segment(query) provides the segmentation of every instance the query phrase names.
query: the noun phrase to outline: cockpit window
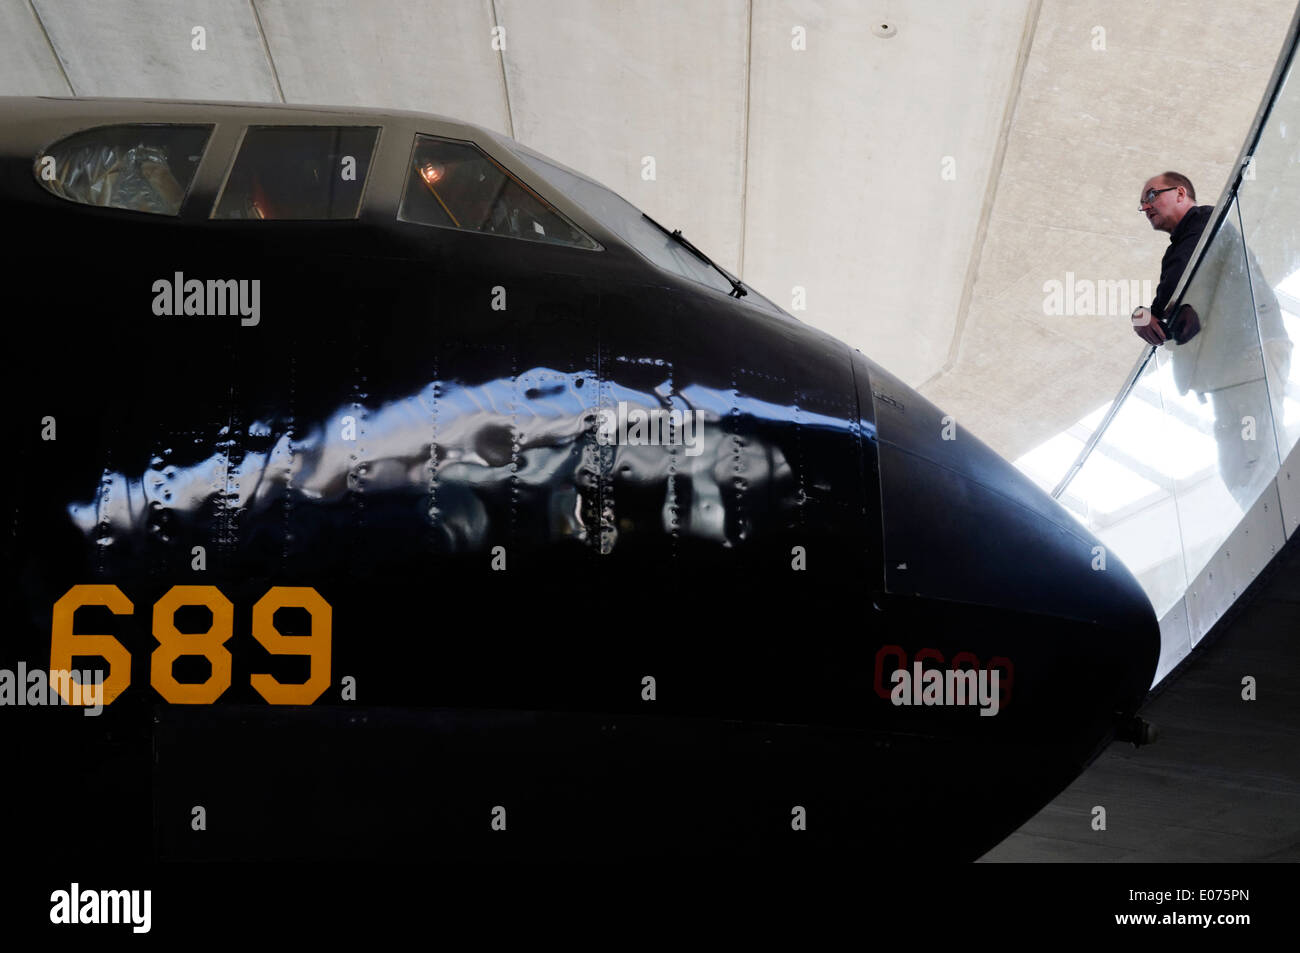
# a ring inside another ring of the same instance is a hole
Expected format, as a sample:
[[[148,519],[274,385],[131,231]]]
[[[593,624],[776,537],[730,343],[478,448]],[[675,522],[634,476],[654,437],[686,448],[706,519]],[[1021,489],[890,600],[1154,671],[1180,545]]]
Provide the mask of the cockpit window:
[[[250,126],[245,135],[212,217],[218,219],[263,220],[321,220],[356,219],[380,128],[376,127]]]
[[[405,189],[398,215],[400,220],[412,223],[481,232],[540,242],[596,249],[601,246],[471,143],[417,134]]]
[[[515,150],[520,157],[550,184],[562,192],[654,264],[664,269],[728,294],[733,290],[729,280],[643,216],[639,209],[608,188],[580,174],[562,167],[523,145],[516,143]],[[748,294],[742,299],[778,314],[785,313],[764,297],[747,287]]]
[[[135,124],[102,127],[76,133],[48,147],[35,161],[34,172],[41,185],[56,196],[80,204],[170,216],[178,215],[212,130],[212,125],[163,125]]]

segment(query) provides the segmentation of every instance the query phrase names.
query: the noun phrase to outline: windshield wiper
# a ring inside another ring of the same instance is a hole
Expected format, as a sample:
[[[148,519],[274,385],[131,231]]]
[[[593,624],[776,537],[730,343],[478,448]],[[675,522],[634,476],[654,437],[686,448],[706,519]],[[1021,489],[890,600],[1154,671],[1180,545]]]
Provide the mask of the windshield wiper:
[[[643,218],[650,222],[670,237],[682,245],[704,263],[719,272],[733,286],[730,295],[738,299],[749,293],[740,281],[730,275],[684,237],[680,229],[670,231],[647,214],[643,212]]]

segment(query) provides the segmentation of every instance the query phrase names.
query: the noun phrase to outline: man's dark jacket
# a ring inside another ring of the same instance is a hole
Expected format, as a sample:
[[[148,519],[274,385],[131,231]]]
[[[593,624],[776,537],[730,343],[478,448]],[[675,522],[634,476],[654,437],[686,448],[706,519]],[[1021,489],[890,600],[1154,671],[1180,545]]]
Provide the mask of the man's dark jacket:
[[[1209,220],[1214,207],[1206,205],[1194,207],[1188,210],[1170,235],[1170,244],[1162,259],[1160,280],[1151,307],[1155,319],[1163,321],[1166,308]]]

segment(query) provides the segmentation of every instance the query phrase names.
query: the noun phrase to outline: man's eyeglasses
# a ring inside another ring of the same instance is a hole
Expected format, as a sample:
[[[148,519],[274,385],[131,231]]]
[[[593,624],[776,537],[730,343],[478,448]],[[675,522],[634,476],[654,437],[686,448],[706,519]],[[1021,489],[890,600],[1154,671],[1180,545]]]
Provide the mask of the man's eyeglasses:
[[[1154,201],[1157,195],[1167,191],[1176,190],[1178,186],[1161,189],[1149,189],[1142,198],[1139,209],[1139,213],[1147,206],[1151,205]]]

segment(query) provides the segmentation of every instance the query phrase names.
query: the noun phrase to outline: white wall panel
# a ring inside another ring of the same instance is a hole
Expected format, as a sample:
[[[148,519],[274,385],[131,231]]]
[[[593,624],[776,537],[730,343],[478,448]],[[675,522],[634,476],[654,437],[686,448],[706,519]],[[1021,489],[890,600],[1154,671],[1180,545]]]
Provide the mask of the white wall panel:
[[[67,71],[77,95],[253,101],[279,101],[271,67],[248,0],[96,0],[92,3],[54,0],[35,0],[35,6]],[[206,50],[193,49],[195,27],[204,29]]]
[[[1291,451],[1281,467],[1276,481],[1282,510],[1285,532],[1288,539],[1293,535],[1300,524],[1300,444],[1297,444]]]
[[[939,370],[946,358],[958,317],[976,233],[1009,100],[1018,81],[1017,60],[1030,0],[987,0],[974,4],[927,0],[888,4],[843,0],[821,3],[755,0],[745,260],[746,272],[782,306],[790,307],[792,286],[807,288],[807,313],[796,315],[848,341],[913,386]],[[891,38],[878,37],[872,28],[882,16],[897,30]],[[806,29],[807,50],[792,50],[792,29]],[[945,156],[951,157],[955,179],[943,178]]]
[[[491,48],[491,5],[489,0],[425,0],[409,3],[356,2],[352,0],[256,0],[256,5],[287,102],[366,106],[429,112],[475,123],[505,133],[509,131],[500,54]]]
[[[72,94],[55,54],[45,36],[28,0],[3,0],[0,4],[0,37],[4,38],[0,46],[0,95],[20,96],[39,95],[64,96]]]
[[[1156,672],[1152,682],[1153,686],[1163,680],[1191,651],[1191,642],[1188,624],[1186,603],[1184,599],[1180,599],[1159,622],[1161,634],[1161,652]]]
[[[525,0],[495,0],[501,23],[507,30],[506,70],[516,138],[608,185],[670,229],[681,228],[686,237],[726,269],[738,268],[744,199],[748,3],[743,0],[702,3],[665,3],[660,0],[636,0],[615,4],[600,0],[556,0],[542,4]],[[743,276],[763,291],[765,276],[747,267]],[[654,157],[655,179],[642,178],[642,159]]]
[[[1189,585],[1186,600],[1191,638],[1194,645],[1201,640],[1214,624],[1245,590],[1281,547],[1285,541],[1276,482],[1272,481],[1204,568]]]

